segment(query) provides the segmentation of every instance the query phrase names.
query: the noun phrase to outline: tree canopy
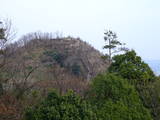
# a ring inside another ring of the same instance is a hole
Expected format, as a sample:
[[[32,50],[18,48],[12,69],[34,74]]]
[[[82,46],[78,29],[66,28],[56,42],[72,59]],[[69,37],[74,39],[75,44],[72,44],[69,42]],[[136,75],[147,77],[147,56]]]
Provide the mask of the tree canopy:
[[[75,94],[75,93],[71,91],[64,95],[60,95],[54,91],[53,91],[51,92],[50,92],[45,100],[44,100],[39,104],[32,107],[28,108],[25,115],[25,119],[28,120],[95,120],[96,118],[95,114],[93,113],[91,108],[87,102],[86,102]]]
[[[97,76],[93,81],[91,85],[91,90],[89,96],[89,98],[92,104],[98,106],[96,107],[97,111],[97,115],[99,119],[104,120],[152,120],[150,113],[143,105],[134,86],[130,85],[126,80],[114,74],[106,73],[107,74],[102,74]]]
[[[124,54],[117,55],[113,57],[113,61],[110,67],[109,68],[109,72],[114,72],[123,77],[124,78],[128,79],[130,83],[138,85],[142,84],[141,85],[147,84],[149,82],[154,81],[155,76],[153,72],[149,66],[143,61],[142,60],[140,56],[137,56],[136,52],[134,50],[130,50],[132,51],[129,51]]]

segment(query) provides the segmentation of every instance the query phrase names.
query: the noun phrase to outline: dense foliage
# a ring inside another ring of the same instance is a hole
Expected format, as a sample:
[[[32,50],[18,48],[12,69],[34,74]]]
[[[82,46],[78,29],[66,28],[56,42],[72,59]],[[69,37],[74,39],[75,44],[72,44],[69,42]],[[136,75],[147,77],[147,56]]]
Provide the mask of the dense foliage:
[[[150,109],[152,115],[154,119],[155,120],[159,120],[160,116],[160,91],[159,93],[160,89],[160,79],[157,77],[155,81],[155,82],[149,84],[140,88],[138,88],[139,96],[141,97],[142,101],[144,104],[145,107],[146,105],[146,108]]]
[[[138,94],[135,89],[134,86],[130,85],[126,80],[114,74],[106,73],[107,74],[99,75],[93,80],[91,87],[91,91],[89,93],[89,98],[92,104],[95,105],[96,103],[97,114],[98,118],[104,120],[150,120],[152,119],[149,112],[143,105],[140,99],[139,98]]]
[[[113,61],[109,69],[109,72],[115,73],[118,75],[119,75],[128,80],[129,83],[135,86],[136,90],[137,90],[143,104],[146,108],[150,109],[152,116],[155,120],[159,120],[160,112],[159,105],[160,107],[160,102],[159,87],[160,85],[159,78],[155,76],[153,72],[149,66],[143,61],[142,60],[140,56],[137,56],[135,51],[133,50],[131,51],[129,51],[124,54],[120,55],[117,55],[113,57]]]
[[[25,119],[28,120],[92,120],[96,119],[96,117],[94,113],[92,111],[90,106],[83,100],[71,91],[66,94],[61,96],[55,92],[51,92],[47,95],[49,96],[39,104],[32,107],[28,108],[25,115]]]
[[[114,72],[123,77],[124,78],[128,79],[130,83],[134,84],[135,85],[144,85],[151,81],[154,81],[155,76],[153,72],[149,66],[143,61],[142,61],[141,57],[137,56],[135,51],[133,50],[131,51],[129,51],[124,54],[121,55],[117,55],[113,57],[113,61],[109,69],[109,72]]]
[[[56,61],[62,68],[63,64],[64,55],[61,54],[57,52],[53,51],[47,51],[43,53],[46,54],[44,55],[51,57],[51,59]]]

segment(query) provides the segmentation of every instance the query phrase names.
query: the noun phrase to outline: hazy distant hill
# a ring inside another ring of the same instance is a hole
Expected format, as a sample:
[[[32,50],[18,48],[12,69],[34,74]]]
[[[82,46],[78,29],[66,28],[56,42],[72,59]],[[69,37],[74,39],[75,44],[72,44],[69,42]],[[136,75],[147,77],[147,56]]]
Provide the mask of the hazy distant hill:
[[[149,65],[152,69],[156,75],[160,75],[160,60],[145,60]]]

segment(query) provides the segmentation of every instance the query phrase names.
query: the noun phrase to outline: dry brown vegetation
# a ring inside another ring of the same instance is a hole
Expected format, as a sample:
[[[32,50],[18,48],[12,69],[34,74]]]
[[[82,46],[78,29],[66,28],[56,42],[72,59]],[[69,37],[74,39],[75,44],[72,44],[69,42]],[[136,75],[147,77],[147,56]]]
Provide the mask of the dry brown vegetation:
[[[104,72],[108,66],[108,62],[102,59],[101,58],[102,54],[90,45],[83,41],[78,38],[54,36],[53,34],[47,33],[42,33],[38,32],[36,33],[31,33],[24,36],[17,41],[13,43],[6,46],[3,50],[6,54],[0,57],[6,60],[4,64],[3,62],[3,67],[0,71],[1,76],[1,82],[0,84],[3,91],[0,97],[0,113],[1,119],[9,119],[16,120],[22,118],[22,113],[25,108],[30,105],[34,104],[38,101],[40,96],[45,96],[49,89],[57,89],[62,94],[66,92],[70,89],[74,90],[78,94],[83,96],[83,95],[88,87],[89,81],[99,73]]]

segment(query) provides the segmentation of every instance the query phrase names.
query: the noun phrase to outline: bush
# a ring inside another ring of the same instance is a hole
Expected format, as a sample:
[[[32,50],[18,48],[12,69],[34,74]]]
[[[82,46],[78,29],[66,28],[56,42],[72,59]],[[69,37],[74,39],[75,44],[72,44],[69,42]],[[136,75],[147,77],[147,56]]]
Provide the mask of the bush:
[[[52,91],[52,92],[49,93],[47,98],[41,103],[32,107],[28,108],[26,111],[25,116],[25,120],[93,120],[97,118],[90,108],[89,104],[86,103],[86,102],[76,95],[71,91],[66,94],[62,96],[61,96],[57,93]]]
[[[71,68],[72,73],[77,76],[79,76],[81,72],[81,69],[79,65],[75,64],[73,64]]]
[[[63,67],[64,55],[63,55],[60,53],[53,51],[47,51],[43,53],[46,54],[44,55],[51,57],[53,59],[51,60],[55,60],[58,64],[60,64],[61,67]]]

